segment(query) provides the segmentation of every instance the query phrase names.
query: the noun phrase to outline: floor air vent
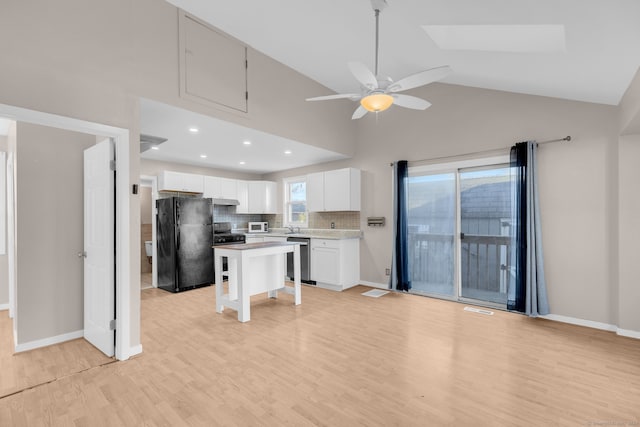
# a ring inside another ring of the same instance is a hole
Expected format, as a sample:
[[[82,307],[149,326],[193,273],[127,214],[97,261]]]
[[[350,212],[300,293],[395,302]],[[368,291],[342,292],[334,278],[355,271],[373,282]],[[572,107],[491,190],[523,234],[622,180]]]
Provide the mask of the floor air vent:
[[[486,315],[493,315],[494,313],[493,311],[466,306],[465,308],[464,306],[464,311],[466,311],[478,313]]]
[[[377,298],[387,294],[388,293],[390,293],[387,291],[375,289],[362,293],[362,295],[366,296],[371,297]]]

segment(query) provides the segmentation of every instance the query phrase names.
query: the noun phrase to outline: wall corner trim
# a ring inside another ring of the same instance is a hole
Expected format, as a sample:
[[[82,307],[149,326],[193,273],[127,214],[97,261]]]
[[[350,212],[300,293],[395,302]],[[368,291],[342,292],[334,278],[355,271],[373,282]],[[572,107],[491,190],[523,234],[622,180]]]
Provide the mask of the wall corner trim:
[[[15,343],[15,352],[17,353],[26,351],[47,346],[56,344],[75,339],[84,337],[84,330],[79,330],[77,331],[71,332],[55,336],[33,341],[28,342],[20,344]]]
[[[143,352],[141,343],[135,346],[131,346],[129,349],[128,356],[131,357],[141,354]]]
[[[640,339],[640,331],[637,331],[622,329],[614,325],[582,319],[566,316],[554,314],[550,314],[546,315],[540,315],[539,318],[582,326],[613,332],[620,336]]]

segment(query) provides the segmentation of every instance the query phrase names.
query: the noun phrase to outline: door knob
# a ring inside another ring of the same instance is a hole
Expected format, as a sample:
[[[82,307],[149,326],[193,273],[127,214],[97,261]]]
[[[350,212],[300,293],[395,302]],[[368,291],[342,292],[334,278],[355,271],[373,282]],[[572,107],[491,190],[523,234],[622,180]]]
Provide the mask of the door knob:
[[[84,252],[80,252],[77,254],[79,258],[86,258],[87,256],[87,255],[86,251],[82,251]]]

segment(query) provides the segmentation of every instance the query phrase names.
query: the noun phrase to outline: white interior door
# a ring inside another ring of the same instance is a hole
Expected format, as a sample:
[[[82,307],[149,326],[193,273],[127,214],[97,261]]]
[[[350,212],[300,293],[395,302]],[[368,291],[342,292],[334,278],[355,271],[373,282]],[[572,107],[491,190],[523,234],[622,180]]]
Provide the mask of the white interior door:
[[[115,205],[114,190],[115,177],[110,164],[114,157],[114,148],[111,140],[105,140],[84,151],[84,254],[84,286],[84,338],[108,356],[113,356],[115,351],[114,333],[109,324],[115,317],[114,209]]]

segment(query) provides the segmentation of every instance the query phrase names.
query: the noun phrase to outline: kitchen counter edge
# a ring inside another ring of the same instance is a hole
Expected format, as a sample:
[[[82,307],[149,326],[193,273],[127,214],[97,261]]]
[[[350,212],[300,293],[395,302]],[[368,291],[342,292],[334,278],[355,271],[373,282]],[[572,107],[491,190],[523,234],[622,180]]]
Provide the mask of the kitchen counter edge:
[[[279,229],[275,229],[266,233],[253,233],[243,232],[247,236],[259,236],[282,237],[289,237],[310,238],[334,240],[353,239],[358,239],[362,238],[362,230],[342,230],[320,229],[316,229],[304,230],[299,233],[289,233]]]

